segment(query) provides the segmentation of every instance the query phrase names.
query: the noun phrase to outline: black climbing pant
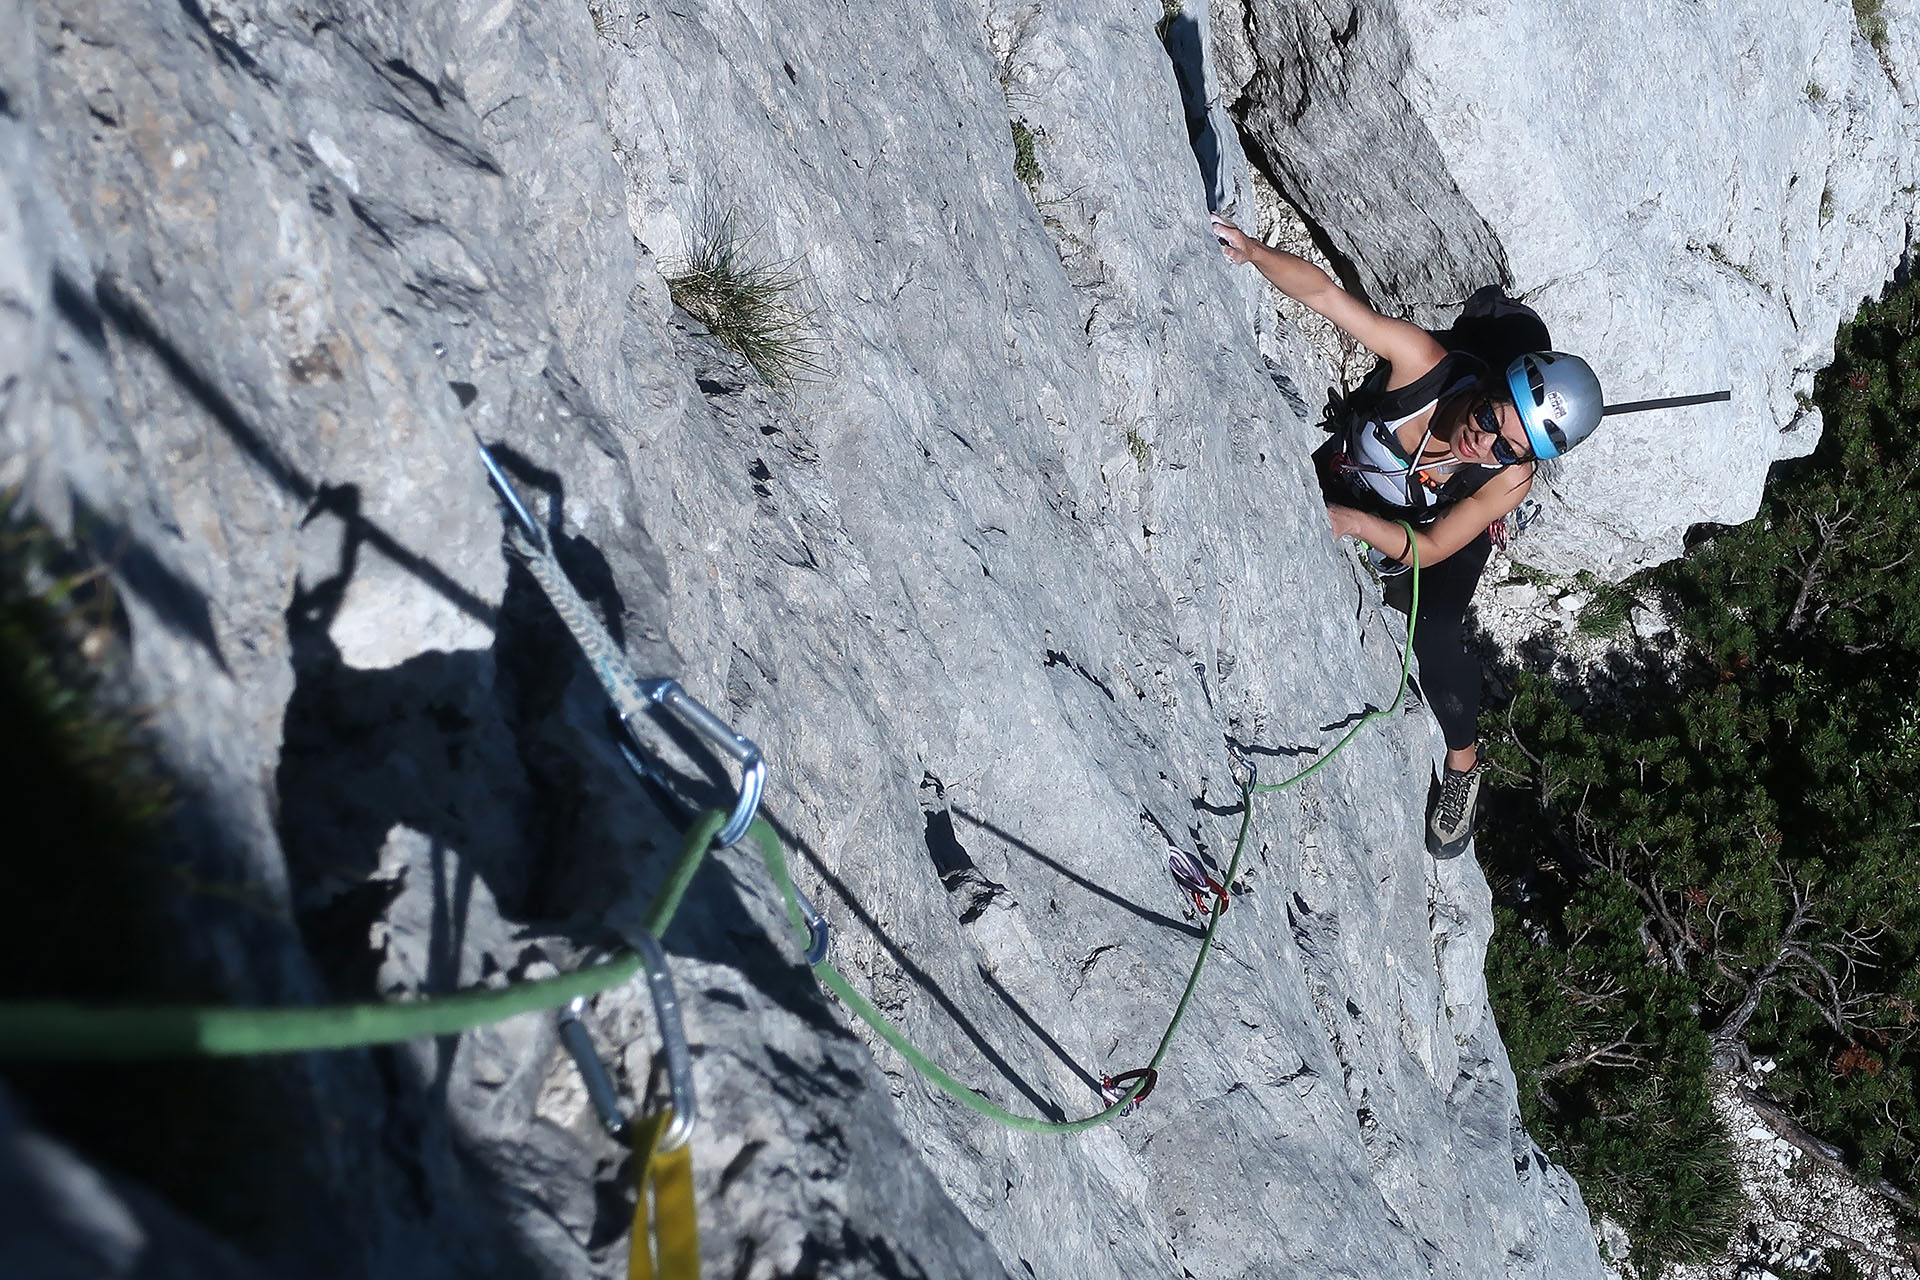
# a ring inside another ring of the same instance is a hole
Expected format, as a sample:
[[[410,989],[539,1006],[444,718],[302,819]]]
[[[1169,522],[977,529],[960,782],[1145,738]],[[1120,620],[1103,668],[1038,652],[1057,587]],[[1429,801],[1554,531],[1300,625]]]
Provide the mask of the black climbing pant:
[[[1466,610],[1492,551],[1492,540],[1484,530],[1476,539],[1441,562],[1420,568],[1420,608],[1415,627],[1414,644],[1419,689],[1441,726],[1448,750],[1460,750],[1477,742],[1477,727],[1481,700],[1482,674],[1479,660],[1468,648],[1465,630]],[[1384,599],[1392,607],[1405,614],[1410,606],[1411,573],[1389,578]]]

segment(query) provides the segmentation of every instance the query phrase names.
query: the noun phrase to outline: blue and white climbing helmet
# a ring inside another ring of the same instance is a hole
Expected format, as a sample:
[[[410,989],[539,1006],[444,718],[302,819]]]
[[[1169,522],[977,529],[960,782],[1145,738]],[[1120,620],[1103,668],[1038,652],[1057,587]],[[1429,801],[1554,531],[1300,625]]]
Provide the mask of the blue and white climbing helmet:
[[[1543,459],[1556,458],[1584,440],[1600,422],[1604,408],[1602,389],[1590,366],[1578,356],[1550,351],[1524,354],[1514,359],[1506,369],[1507,381],[1535,457]]]

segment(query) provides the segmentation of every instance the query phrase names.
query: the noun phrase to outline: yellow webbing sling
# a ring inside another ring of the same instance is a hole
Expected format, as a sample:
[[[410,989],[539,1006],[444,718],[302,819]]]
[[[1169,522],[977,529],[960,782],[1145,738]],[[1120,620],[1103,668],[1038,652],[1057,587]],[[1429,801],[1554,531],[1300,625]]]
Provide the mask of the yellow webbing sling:
[[[669,1152],[656,1149],[675,1116],[669,1108],[640,1117],[634,1126],[637,1193],[628,1272],[629,1280],[698,1280],[700,1272],[698,1229],[696,1218],[690,1142],[685,1142]]]

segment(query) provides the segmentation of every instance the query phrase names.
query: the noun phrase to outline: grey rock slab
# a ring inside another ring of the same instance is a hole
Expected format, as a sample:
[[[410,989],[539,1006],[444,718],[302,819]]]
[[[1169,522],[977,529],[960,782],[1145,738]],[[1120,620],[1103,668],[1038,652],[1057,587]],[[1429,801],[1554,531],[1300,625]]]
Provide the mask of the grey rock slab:
[[[1250,28],[1223,4],[1190,15],[1215,37],[1185,98],[1150,6],[1097,2],[852,13],[827,5],[295,6],[48,7],[5,63],[0,283],[5,292],[4,477],[62,529],[107,522],[151,553],[147,576],[124,565],[135,669],[214,875],[257,887],[267,911],[186,903],[178,962],[233,999],[402,998],[549,971],[638,926],[693,810],[731,801],[729,770],[661,723],[634,726],[656,781],[626,771],[593,678],[502,536],[472,435],[496,445],[581,591],[643,675],[671,674],[768,754],[768,810],[853,982],[955,1075],[1023,1115],[1097,1111],[1099,1076],[1145,1064],[1188,977],[1198,925],[1165,869],[1175,847],[1224,872],[1240,823],[1229,738],[1277,780],[1321,757],[1362,712],[1394,697],[1404,631],[1330,534],[1304,459],[1318,438],[1297,390],[1329,381],[1300,345],[1259,356],[1257,283],[1222,261],[1205,223],[1208,197],[1241,199],[1253,181],[1220,106],[1246,98],[1249,138],[1318,194],[1299,199],[1381,297],[1434,311],[1492,270],[1533,291],[1555,250],[1524,239],[1462,153],[1430,32],[1410,7],[1256,7]],[[1578,1190],[1526,1140],[1481,978],[1491,904],[1472,859],[1433,865],[1419,833],[1436,738],[1411,700],[1294,789],[1258,798],[1232,907],[1154,1096],[1137,1115],[1076,1138],[999,1129],[938,1094],[812,981],[751,847],[715,853],[668,932],[704,1111],[694,1150],[708,1270],[736,1276],[1593,1276],[1599,1264]],[[616,1275],[622,1264],[632,1168],[596,1124],[544,1017],[446,1040],[259,1068],[310,1143],[261,1178],[248,1256],[289,1273]],[[823,372],[776,396],[672,303],[666,280],[727,213],[761,261],[795,273]],[[629,1098],[647,1094],[660,1038],[636,983],[598,998],[589,1022]],[[1832,308],[1754,332],[1770,343],[1830,330],[1846,288],[1807,268]],[[1031,192],[1013,172],[1015,118],[1031,132],[1042,177]],[[1627,558],[1666,535],[1613,516]],[[1214,122],[1218,168],[1197,163],[1189,127]],[[1570,334],[1603,315],[1566,284]]]

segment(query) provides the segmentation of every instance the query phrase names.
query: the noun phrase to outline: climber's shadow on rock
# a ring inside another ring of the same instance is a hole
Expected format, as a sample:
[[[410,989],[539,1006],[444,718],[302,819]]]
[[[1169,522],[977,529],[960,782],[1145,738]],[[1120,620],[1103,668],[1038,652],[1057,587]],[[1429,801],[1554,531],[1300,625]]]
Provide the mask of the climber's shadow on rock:
[[[371,995],[381,956],[369,946],[369,931],[408,886],[408,877],[431,877],[453,903],[470,906],[475,875],[484,880],[503,918],[527,918],[535,877],[522,834],[531,803],[511,732],[496,707],[491,657],[486,651],[426,651],[385,670],[358,670],[347,664],[331,633],[366,543],[356,487],[321,488],[302,528],[306,564],[285,617],[296,684],[285,711],[283,749],[276,777],[281,835],[297,921],[308,949],[339,999]],[[338,543],[331,571],[314,571],[329,541]],[[435,911],[451,931],[465,930],[465,918]],[[436,955],[450,940],[436,937],[429,945]]]

